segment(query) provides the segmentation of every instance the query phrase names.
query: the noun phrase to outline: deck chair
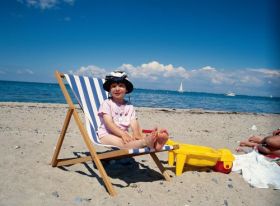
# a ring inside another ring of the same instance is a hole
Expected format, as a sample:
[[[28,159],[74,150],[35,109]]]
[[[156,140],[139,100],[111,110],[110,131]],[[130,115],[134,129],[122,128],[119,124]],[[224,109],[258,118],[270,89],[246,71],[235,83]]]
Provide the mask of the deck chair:
[[[103,153],[97,153],[94,146],[97,145],[109,147],[112,145],[102,145],[99,140],[98,136],[96,132],[100,124],[100,120],[97,114],[100,105],[109,95],[103,90],[103,79],[64,74],[57,72],[56,70],[55,75],[69,107],[59,139],[58,139],[52,159],[51,164],[54,167],[70,165],[92,161],[94,162],[104,182],[106,188],[110,195],[114,196],[117,194],[112,186],[112,184],[102,164],[101,160],[106,160],[123,158],[141,155],[149,154],[156,164],[165,179],[169,182],[170,177],[165,169],[156,155],[156,151],[148,149],[148,147],[139,149],[117,149],[114,145],[115,150],[110,151]],[[84,141],[89,151],[90,156],[77,157],[62,159],[58,158],[61,148],[70,120],[73,115],[74,119],[80,131]],[[85,126],[84,126],[72,100],[64,83],[63,78],[65,78],[73,92],[85,116]],[[173,150],[178,148],[178,146],[171,146],[165,145],[160,152]]]

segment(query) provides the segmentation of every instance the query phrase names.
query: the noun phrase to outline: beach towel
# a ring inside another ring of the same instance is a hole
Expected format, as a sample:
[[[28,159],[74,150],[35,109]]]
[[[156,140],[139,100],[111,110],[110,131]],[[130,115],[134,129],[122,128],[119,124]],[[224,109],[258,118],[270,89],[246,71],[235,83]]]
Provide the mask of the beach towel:
[[[232,171],[235,172],[241,173],[245,181],[246,181],[251,185],[257,188],[267,188],[280,189],[280,168],[277,163],[270,161],[266,157],[254,150],[253,151],[247,154],[241,155],[234,155],[235,157],[235,161],[233,162],[233,166]]]

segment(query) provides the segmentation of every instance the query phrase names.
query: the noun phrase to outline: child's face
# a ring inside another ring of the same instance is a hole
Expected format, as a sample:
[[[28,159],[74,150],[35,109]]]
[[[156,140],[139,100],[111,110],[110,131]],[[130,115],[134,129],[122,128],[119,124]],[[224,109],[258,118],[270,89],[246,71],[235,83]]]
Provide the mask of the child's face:
[[[112,96],[113,99],[116,100],[123,100],[127,91],[126,88],[125,84],[123,83],[112,83],[110,86],[110,92]]]

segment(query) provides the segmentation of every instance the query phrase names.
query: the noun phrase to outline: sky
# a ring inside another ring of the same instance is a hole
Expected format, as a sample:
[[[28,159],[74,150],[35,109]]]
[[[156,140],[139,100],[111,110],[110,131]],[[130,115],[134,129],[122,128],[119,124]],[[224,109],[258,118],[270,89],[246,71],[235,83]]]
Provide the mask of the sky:
[[[123,70],[127,72],[130,79],[136,88],[173,90],[177,90],[182,80],[185,91],[220,93],[232,91],[238,94],[265,96],[280,96],[280,40],[280,22],[279,18],[280,2],[276,0],[165,0],[2,0],[0,10],[0,80],[39,82],[56,82],[54,75],[55,70],[67,73],[103,77],[111,71],[116,70]]]

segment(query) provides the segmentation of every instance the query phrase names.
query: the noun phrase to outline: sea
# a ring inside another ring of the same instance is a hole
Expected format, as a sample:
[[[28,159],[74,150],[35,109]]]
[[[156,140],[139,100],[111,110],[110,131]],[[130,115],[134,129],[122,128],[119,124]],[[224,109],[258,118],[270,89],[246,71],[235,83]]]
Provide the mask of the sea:
[[[280,114],[280,97],[271,97],[249,96],[244,95],[228,96],[221,94],[216,94],[200,92],[186,92],[180,93],[176,91],[160,90],[140,89],[136,89],[126,97],[131,101],[134,106],[139,107],[164,108],[173,109],[198,109],[215,111],[238,112],[259,113]],[[35,83],[27,82],[5,81],[0,81],[0,102],[23,102],[46,103],[66,103],[66,102],[58,84],[50,83]],[[72,99],[75,99],[71,93]],[[77,104],[77,101],[73,102]]]

